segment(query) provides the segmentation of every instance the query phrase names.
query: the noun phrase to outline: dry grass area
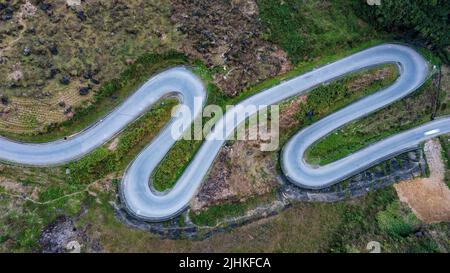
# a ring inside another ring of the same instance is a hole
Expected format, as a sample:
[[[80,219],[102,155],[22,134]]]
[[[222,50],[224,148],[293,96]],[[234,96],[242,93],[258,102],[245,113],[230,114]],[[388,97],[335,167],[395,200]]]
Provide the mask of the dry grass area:
[[[395,188],[401,201],[407,203],[417,217],[425,223],[433,223],[446,221],[450,221],[450,190],[444,182],[445,168],[442,157],[441,146],[438,140],[431,140],[426,142],[424,150],[430,171],[430,178],[421,178],[410,181],[406,181],[396,184]]]

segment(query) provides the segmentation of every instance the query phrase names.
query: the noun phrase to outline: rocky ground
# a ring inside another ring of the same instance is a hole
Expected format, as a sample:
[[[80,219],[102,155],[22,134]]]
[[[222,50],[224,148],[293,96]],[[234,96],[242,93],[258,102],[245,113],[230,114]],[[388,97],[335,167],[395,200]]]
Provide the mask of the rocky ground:
[[[445,170],[445,166],[442,157],[442,148],[438,140],[428,140],[425,144],[424,150],[430,173],[429,177],[425,178],[420,178],[408,181],[405,181],[395,185],[395,188],[401,201],[406,203],[409,206],[419,219],[426,223],[433,223],[437,222],[450,221],[450,191],[448,187],[444,182]]]
[[[137,0],[129,1],[118,0],[110,1],[101,0],[81,1],[9,0],[0,2],[0,96],[2,100],[0,112],[0,130],[19,133],[28,133],[44,130],[47,125],[70,118],[74,109],[87,101],[103,82],[114,78],[129,64],[136,58],[146,52],[162,52],[179,47],[180,35],[169,21],[170,7],[166,1],[148,1]]]
[[[228,95],[234,96],[246,87],[260,81],[274,76],[289,70],[291,66],[286,54],[277,46],[263,39],[263,29],[258,17],[258,8],[255,0],[236,0],[228,1],[214,0],[210,1],[206,0],[171,0],[173,8],[171,19],[176,25],[178,30],[188,38],[181,48],[190,56],[202,60],[207,66],[216,68],[217,72],[214,77],[215,83]]]

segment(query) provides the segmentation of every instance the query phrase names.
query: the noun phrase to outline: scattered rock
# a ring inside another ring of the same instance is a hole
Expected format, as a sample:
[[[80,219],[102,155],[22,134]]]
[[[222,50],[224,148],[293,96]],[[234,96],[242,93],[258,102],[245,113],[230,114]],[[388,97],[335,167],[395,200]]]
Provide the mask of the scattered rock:
[[[29,56],[31,53],[31,49],[29,47],[25,47],[23,51],[23,55],[25,56]]]
[[[60,216],[52,223],[43,229],[41,233],[38,241],[41,247],[41,252],[46,253],[80,252],[82,248],[88,252],[98,252],[102,251],[102,247],[98,241],[93,240],[87,235],[86,231],[89,227],[89,224],[81,229],[77,228],[73,219],[66,216]]]
[[[71,113],[72,113],[72,107],[69,106],[69,107],[64,110],[64,114],[67,115]]]
[[[54,79],[54,78],[59,72],[59,70],[54,68],[51,68],[49,74],[48,79]]]
[[[100,84],[100,81],[96,79],[92,78],[90,79],[92,83],[97,85]]]
[[[133,34],[134,35],[138,34],[139,31],[136,29],[130,29],[132,28],[124,30],[129,34]]]
[[[7,105],[9,104],[9,98],[7,96],[3,95],[0,100],[1,100],[1,103],[6,106]]]
[[[182,50],[191,57],[202,60],[209,67],[224,67],[223,71],[218,71],[213,78],[215,83],[229,96],[234,96],[247,87],[251,85],[289,70],[291,66],[286,54],[277,46],[262,38],[264,29],[257,15],[258,11],[256,0],[235,0],[231,1],[211,0],[182,1],[178,0],[172,0],[173,11],[171,18],[180,32],[188,37],[187,42],[183,44]]]
[[[47,253],[62,253],[66,251],[66,247],[68,243],[77,237],[77,230],[74,225],[73,221],[69,218],[65,216],[62,216],[57,218],[55,222],[46,227],[42,232],[39,239],[39,243],[42,248],[42,252]]]
[[[51,11],[52,7],[52,5],[48,3],[44,3],[46,2],[42,3],[39,6],[39,7],[42,11],[47,12]]]
[[[68,85],[70,82],[70,77],[66,75],[65,75],[60,79],[60,83],[66,85]]]
[[[1,20],[6,21],[11,20],[12,19],[12,15],[7,14],[3,14],[5,15],[2,15]]]

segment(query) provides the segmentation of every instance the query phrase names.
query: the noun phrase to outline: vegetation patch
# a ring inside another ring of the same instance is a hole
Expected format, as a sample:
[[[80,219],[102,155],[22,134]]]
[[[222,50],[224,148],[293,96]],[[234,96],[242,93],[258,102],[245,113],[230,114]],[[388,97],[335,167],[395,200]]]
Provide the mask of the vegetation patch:
[[[324,55],[330,54],[353,46],[369,40],[380,34],[373,31],[371,27],[359,19],[355,14],[351,6],[351,1],[344,0],[334,1],[317,1],[309,0],[305,1],[289,0],[280,1],[266,0],[257,0],[260,13],[260,17],[266,29],[265,37],[276,44],[280,45],[287,53],[293,63],[307,62]]]
[[[116,149],[111,150],[105,145],[95,150],[91,153],[78,161],[67,164],[70,171],[70,178],[74,183],[83,184],[99,179],[110,173],[123,171],[132,159],[150,142],[169,120],[171,116],[171,111],[174,106],[178,104],[178,101],[174,99],[164,99],[147,113],[129,126],[119,137]]]
[[[315,164],[325,165],[339,159],[368,145],[399,132],[412,128],[431,120],[433,113],[433,107],[435,100],[437,90],[431,80],[426,83],[417,91],[413,94],[402,100],[394,103],[366,117],[348,124],[320,140],[308,149],[307,154],[308,161]]]

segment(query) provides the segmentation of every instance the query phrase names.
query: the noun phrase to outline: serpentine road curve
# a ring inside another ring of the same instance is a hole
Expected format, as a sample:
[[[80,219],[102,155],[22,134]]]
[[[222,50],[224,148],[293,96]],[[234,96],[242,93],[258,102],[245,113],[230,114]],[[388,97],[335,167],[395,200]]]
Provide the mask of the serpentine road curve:
[[[450,131],[450,117],[444,117],[388,138],[330,164],[316,168],[307,164],[304,159],[304,153],[308,147],[334,130],[351,121],[366,115],[406,96],[421,86],[429,75],[428,63],[414,50],[406,46],[394,44],[385,44],[368,49],[291,79],[257,94],[241,102],[241,106],[254,105],[273,105],[291,97],[307,93],[314,87],[356,71],[378,65],[391,63],[398,66],[400,75],[394,84],[360,100],[324,118],[299,132],[289,140],[283,149],[281,163],[284,174],[291,182],[301,187],[316,189],[327,187],[363,170],[389,157],[414,148],[422,141]],[[0,160],[23,165],[44,166],[57,165],[78,159],[112,138],[145,112],[160,99],[166,96],[177,96],[181,103],[189,107],[196,118],[203,110],[194,108],[195,97],[204,104],[206,100],[206,91],[201,81],[185,67],[177,67],[165,71],[150,79],[121,105],[100,121],[83,131],[64,140],[36,144],[16,142],[0,137]],[[147,221],[161,221],[174,217],[184,210],[197,191],[224,142],[216,136],[233,134],[235,127],[226,125],[237,124],[245,120],[245,115],[238,115],[241,108],[232,108],[219,120],[175,185],[171,190],[161,193],[155,191],[148,185],[152,173],[176,141],[182,135],[172,136],[170,125],[183,118],[187,122],[192,122],[192,117],[180,116],[172,119],[169,123],[158,135],[136,158],[127,169],[120,186],[120,196],[130,214]],[[242,118],[236,121],[235,116]]]

